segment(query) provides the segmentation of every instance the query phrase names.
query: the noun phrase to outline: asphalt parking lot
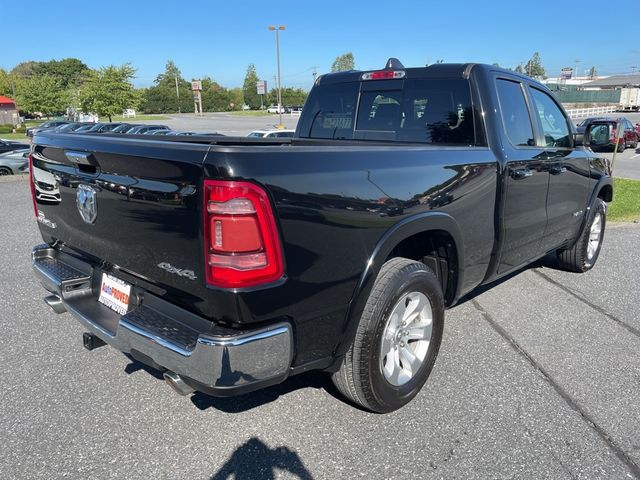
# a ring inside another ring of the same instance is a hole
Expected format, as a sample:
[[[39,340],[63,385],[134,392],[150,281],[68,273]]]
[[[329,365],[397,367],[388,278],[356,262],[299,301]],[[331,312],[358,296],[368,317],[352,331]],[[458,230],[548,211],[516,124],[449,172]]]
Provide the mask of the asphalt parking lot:
[[[44,292],[30,270],[30,248],[40,242],[26,179],[16,177],[0,183],[2,247],[0,256],[0,358],[3,373],[0,394],[0,470],[2,478],[125,478],[129,479],[384,478],[566,478],[611,479],[640,478],[640,313],[637,280],[640,258],[632,247],[640,244],[640,225],[609,225],[599,263],[584,275],[562,273],[542,264],[522,272],[448,311],[442,348],[432,376],[420,395],[404,409],[388,415],[369,414],[344,403],[323,374],[307,374],[289,379],[284,384],[238,398],[216,399],[199,394],[189,397],[177,396],[157,375],[108,347],[89,352],[81,348],[82,327],[68,314],[54,315],[42,301]]]
[[[167,114],[168,119],[160,120],[141,120],[131,119],[129,123],[161,124],[166,125],[175,130],[183,130],[201,132],[210,132],[214,131],[231,136],[245,136],[252,131],[265,128],[273,128],[278,125],[280,120],[279,115],[254,116],[246,115],[237,115],[219,112],[209,113],[207,112],[200,116],[196,116],[192,114]],[[295,129],[300,116],[288,114],[282,114],[282,124],[289,129]]]

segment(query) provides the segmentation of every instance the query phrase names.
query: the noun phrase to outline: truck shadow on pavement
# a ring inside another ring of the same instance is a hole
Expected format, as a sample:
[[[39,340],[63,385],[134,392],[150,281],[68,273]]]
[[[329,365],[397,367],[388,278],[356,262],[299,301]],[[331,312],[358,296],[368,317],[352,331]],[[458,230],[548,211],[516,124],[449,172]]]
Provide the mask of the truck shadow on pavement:
[[[487,291],[499,285],[504,283],[517,276],[529,270],[542,268],[554,270],[558,270],[557,263],[553,255],[548,255],[540,259],[535,262],[518,269],[510,273],[504,277],[500,278],[489,283],[475,288],[475,289],[461,297],[455,305],[458,306],[472,300]]]
[[[329,394],[342,402],[345,401],[331,382],[329,374],[318,371],[310,371],[289,378],[282,383],[242,395],[231,397],[213,397],[200,392],[195,392],[190,399],[194,406],[201,410],[212,408],[228,413],[241,413],[272,402],[282,396],[301,389],[313,388],[325,390]],[[136,360],[129,355],[125,355],[131,363],[126,365],[124,371],[129,375],[143,371],[164,383],[163,372]]]
[[[253,437],[236,449],[226,462],[215,474],[211,476],[209,480],[225,480],[233,478],[236,480],[275,479],[278,471],[285,471],[302,480],[313,480],[312,476],[305,466],[296,452],[284,446],[272,449],[255,437]]]
[[[323,389],[333,396],[342,400],[331,382],[328,374],[321,372],[316,372],[312,371],[297,375],[289,378],[282,383],[246,394],[233,397],[214,397],[198,392],[194,393],[191,397],[192,402],[199,410],[205,410],[209,408],[213,408],[228,413],[241,413],[272,402],[276,400],[281,396],[288,394],[297,390],[310,388]]]

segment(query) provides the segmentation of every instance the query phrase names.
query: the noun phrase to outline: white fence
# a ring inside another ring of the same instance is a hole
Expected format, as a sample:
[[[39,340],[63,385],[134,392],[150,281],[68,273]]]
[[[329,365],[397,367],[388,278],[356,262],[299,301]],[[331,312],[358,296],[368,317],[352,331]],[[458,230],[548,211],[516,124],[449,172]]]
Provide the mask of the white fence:
[[[566,110],[570,118],[574,118],[591,116],[595,116],[605,114],[614,113],[617,109],[615,105],[610,106],[606,106],[585,108],[571,109]]]

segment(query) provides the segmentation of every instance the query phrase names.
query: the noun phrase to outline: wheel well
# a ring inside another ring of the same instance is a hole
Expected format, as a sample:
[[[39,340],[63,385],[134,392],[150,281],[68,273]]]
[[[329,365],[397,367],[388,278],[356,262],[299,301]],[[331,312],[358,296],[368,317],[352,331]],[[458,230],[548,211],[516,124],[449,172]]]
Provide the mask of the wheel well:
[[[613,199],[613,190],[611,185],[606,185],[602,187],[598,193],[598,198],[599,198],[606,202],[611,202]]]
[[[406,238],[393,248],[386,260],[397,257],[403,257],[422,262],[430,268],[437,276],[441,284],[445,299],[445,303],[449,305],[455,297],[458,279],[458,262],[456,246],[452,236],[448,232],[441,230],[432,230],[419,233]]]

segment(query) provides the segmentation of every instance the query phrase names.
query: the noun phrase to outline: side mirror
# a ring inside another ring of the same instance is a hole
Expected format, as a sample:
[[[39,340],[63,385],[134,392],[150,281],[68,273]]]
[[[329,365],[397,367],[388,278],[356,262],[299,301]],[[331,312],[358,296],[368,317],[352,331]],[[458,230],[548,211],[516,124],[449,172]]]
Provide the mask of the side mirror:
[[[584,134],[582,133],[574,133],[573,136],[574,142],[574,147],[577,147],[584,146]]]
[[[604,146],[609,144],[609,124],[591,124],[585,132],[584,137],[584,145],[589,146]]]

